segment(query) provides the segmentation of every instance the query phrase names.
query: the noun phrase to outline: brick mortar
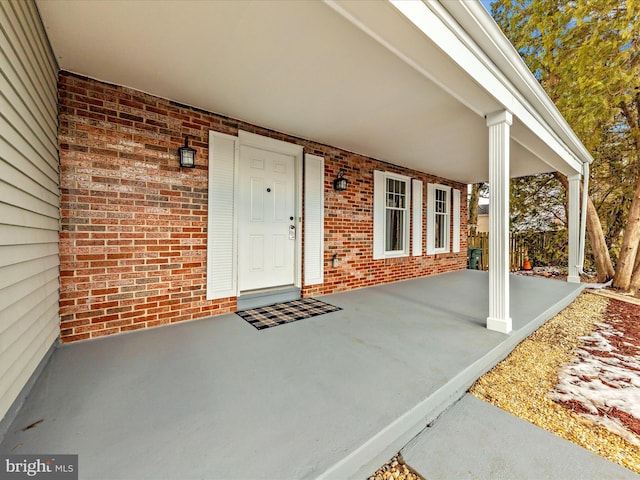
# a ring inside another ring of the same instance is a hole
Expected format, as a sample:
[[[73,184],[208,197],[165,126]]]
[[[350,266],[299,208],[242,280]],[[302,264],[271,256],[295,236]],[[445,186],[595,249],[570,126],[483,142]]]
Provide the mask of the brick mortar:
[[[236,311],[236,297],[206,301],[207,190],[208,130],[234,135],[242,130],[303,146],[305,152],[325,158],[325,233],[324,284],[303,288],[303,296],[320,295],[466,268],[466,223],[461,224],[461,253],[372,260],[373,228],[373,170],[380,170],[403,174],[427,183],[439,183],[461,190],[461,219],[467,218],[466,185],[376,160],[333,147],[298,138],[116,85],[111,85],[62,71],[59,76],[59,136],[61,191],[60,271],[61,277],[61,339],[65,343]],[[185,135],[190,135],[190,145],[198,150],[196,169],[179,169],[176,150],[183,145]],[[334,192],[332,182],[341,168],[350,182],[346,192]],[[426,238],[426,187],[423,198],[423,243]],[[340,265],[333,269],[331,259],[335,252],[340,258]]]

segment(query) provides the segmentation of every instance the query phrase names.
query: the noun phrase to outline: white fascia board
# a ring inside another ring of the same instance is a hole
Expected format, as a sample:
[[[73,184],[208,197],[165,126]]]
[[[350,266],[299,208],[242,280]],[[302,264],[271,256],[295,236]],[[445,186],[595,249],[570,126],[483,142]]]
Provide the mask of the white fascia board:
[[[532,114],[535,110],[524,97],[494,65],[487,56],[438,2],[432,0],[420,1],[389,0],[391,4],[432,41],[489,94],[506,109],[511,112],[525,125],[548,144],[567,164],[570,170],[582,171],[582,161],[587,161],[590,156],[584,147],[585,159],[581,160],[553,131],[550,125],[539,116]],[[481,115],[491,112],[482,112],[465,102],[467,107]],[[455,92],[447,91],[458,98]],[[547,97],[548,102],[552,103]]]
[[[480,2],[446,2],[441,4],[458,19],[460,14],[466,14],[468,20],[474,22],[482,32],[486,40],[493,46],[493,54],[501,56],[517,76],[520,84],[526,87],[520,91],[527,97],[533,97],[534,100],[554,122],[571,143],[581,161],[591,163],[593,159],[590,153],[582,143],[563,117],[555,104],[526,65],[519,54],[488,12]]]

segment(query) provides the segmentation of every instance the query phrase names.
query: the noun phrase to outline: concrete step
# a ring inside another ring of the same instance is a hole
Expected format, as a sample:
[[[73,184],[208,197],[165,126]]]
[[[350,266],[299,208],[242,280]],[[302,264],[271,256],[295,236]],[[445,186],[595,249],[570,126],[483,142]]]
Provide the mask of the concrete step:
[[[295,300],[300,298],[300,289],[296,287],[287,286],[284,287],[268,289],[243,293],[237,298],[237,309],[238,311],[270,305]]]
[[[477,398],[467,394],[413,440],[401,451],[404,461],[424,477],[430,479],[532,479],[559,479],[594,480],[607,478],[626,479],[638,479],[636,474],[571,442],[559,437]]]

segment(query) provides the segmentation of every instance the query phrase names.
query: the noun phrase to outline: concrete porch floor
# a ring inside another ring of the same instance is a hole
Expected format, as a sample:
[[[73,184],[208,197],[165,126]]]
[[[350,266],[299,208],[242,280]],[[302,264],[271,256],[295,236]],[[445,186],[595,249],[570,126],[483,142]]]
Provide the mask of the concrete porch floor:
[[[508,336],[485,329],[488,306],[488,274],[467,270],[320,297],[344,310],[260,331],[233,314],[65,346],[56,349],[0,446],[1,453],[78,453],[80,478],[102,479],[281,478],[364,478],[394,454],[459,397],[481,375],[509,353],[515,345],[578,296],[582,286],[555,280],[511,276],[511,305],[514,331]],[[37,426],[22,432],[23,427],[43,419]]]

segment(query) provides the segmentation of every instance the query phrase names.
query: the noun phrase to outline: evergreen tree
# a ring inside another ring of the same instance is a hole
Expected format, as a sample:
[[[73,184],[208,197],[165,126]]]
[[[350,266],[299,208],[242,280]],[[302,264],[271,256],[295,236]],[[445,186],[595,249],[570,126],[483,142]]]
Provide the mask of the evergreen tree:
[[[600,281],[614,276],[614,286],[623,290],[636,289],[640,284],[640,262],[636,262],[640,233],[640,3],[636,0],[495,0],[491,13],[578,136],[594,156],[593,175],[593,196],[598,203],[600,217],[590,196],[587,208],[589,238]],[[617,258],[615,277],[607,242]],[[567,179],[556,173],[557,180],[567,188]],[[622,235],[621,244],[616,236]]]

